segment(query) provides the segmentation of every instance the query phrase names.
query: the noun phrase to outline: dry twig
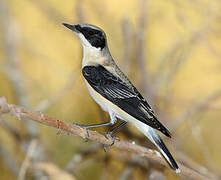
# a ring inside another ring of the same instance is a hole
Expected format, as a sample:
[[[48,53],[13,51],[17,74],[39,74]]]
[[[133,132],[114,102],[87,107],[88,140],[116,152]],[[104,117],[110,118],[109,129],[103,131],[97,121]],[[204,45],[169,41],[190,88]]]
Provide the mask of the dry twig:
[[[18,180],[24,180],[25,178],[26,172],[31,163],[31,161],[32,157],[35,152],[36,147],[37,143],[37,141],[38,140],[34,139],[30,142],[30,144],[28,148],[26,157],[22,164],[21,168],[18,175]]]
[[[161,174],[163,173],[155,170],[153,170],[150,172],[149,179],[150,180],[157,180],[155,179],[160,180],[165,180],[166,179],[164,175],[165,174]]]
[[[58,167],[51,163],[42,162],[40,163],[36,163],[34,166],[33,170],[43,171],[47,176],[49,179],[58,180],[75,180],[75,177],[74,177],[70,174],[63,170],[58,168]]]

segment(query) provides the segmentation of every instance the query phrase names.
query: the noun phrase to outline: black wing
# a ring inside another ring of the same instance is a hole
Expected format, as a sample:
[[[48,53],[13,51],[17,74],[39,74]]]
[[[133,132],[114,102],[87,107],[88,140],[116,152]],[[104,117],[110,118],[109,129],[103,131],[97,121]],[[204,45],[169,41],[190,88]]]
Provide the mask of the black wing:
[[[160,131],[165,135],[169,137],[171,137],[169,132],[157,119],[153,113],[153,112],[150,106],[136,89],[136,88],[132,86],[131,88],[126,85],[121,79],[117,77],[112,74],[102,66],[98,65],[99,66],[85,66],[82,70],[83,75],[87,81],[93,88],[96,91],[104,97],[132,116],[144,123]]]

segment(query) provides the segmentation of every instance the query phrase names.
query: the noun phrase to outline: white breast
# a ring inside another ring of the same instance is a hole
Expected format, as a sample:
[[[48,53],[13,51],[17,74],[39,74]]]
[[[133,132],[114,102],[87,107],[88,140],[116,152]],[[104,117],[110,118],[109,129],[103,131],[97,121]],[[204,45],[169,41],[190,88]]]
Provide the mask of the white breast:
[[[108,108],[106,104],[107,104],[106,102],[107,100],[93,89],[85,79],[86,86],[91,96],[101,107],[104,111],[108,112]]]

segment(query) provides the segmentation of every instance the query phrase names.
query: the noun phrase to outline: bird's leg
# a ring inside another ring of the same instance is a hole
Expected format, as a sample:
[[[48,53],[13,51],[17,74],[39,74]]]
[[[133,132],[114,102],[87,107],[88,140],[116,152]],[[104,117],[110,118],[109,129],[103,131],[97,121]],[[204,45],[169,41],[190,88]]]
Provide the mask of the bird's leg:
[[[74,123],[73,125],[77,127],[85,129],[86,133],[86,138],[85,142],[87,142],[89,138],[89,136],[88,129],[93,128],[105,126],[111,126],[115,124],[117,120],[115,115],[113,114],[115,113],[109,113],[111,118],[110,121],[110,122],[103,123],[90,125],[82,125]]]
[[[123,122],[111,130],[109,130],[106,134],[107,137],[110,138],[111,138],[112,142],[110,145],[104,145],[104,151],[106,152],[108,147],[113,145],[115,143],[115,139],[112,135],[116,133],[116,131],[120,129],[122,127],[126,125],[127,123],[128,122],[124,121]]]
[[[119,129],[124,126],[127,122],[123,121],[125,122],[122,123],[118,126],[111,130],[106,133],[106,137],[111,138],[112,142],[110,145],[104,145],[104,151],[106,152],[108,147],[113,145],[115,141],[115,139],[112,135]],[[110,123],[111,121],[114,125],[115,124],[117,120],[116,115],[115,113],[110,111],[109,113],[110,117]]]
[[[113,123],[111,122],[108,122],[99,124],[87,125],[82,125],[74,123],[73,125],[77,127],[85,129],[86,133],[86,138],[85,142],[87,142],[89,138],[89,136],[88,129],[93,128],[105,126],[113,125]]]
[[[109,130],[106,134],[107,136],[112,137],[112,135],[116,133],[116,131],[120,129],[122,127],[126,125],[127,123],[128,122],[124,121],[117,126],[111,130]]]

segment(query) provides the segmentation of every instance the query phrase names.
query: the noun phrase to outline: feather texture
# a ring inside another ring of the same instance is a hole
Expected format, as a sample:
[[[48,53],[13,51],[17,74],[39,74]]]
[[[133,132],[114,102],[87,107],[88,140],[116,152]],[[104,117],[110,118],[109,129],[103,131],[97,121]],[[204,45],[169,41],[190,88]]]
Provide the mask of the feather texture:
[[[165,135],[169,137],[171,137],[170,132],[159,122],[154,114],[154,113],[150,106],[133,85],[132,84],[129,88],[126,83],[116,76],[111,73],[101,65],[96,65],[98,66],[85,66],[82,70],[83,75],[87,81],[92,87],[94,90],[113,103],[133,117],[142,122],[160,131]]]

